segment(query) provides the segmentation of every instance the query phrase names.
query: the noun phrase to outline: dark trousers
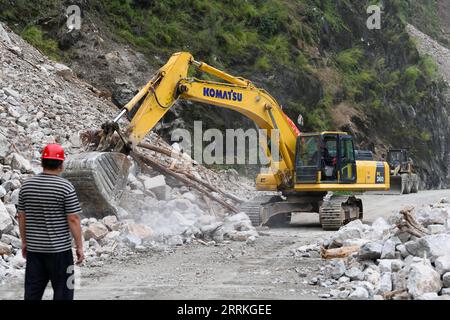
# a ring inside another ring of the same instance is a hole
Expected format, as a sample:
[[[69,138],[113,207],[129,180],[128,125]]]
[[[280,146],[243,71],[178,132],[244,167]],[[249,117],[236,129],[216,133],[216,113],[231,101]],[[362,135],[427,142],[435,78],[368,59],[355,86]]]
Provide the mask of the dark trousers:
[[[53,300],[73,300],[74,294],[74,264],[72,252],[73,251],[69,250],[59,253],[45,253],[27,252],[27,259],[25,277],[25,300],[41,300],[46,287],[49,281],[51,282],[54,293]]]

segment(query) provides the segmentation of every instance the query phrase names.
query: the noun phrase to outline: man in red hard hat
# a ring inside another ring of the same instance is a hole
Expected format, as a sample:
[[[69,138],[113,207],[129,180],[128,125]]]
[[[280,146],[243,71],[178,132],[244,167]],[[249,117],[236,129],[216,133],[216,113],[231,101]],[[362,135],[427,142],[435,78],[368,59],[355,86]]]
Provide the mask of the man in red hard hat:
[[[49,280],[53,288],[55,300],[72,300],[74,296],[74,264],[72,250],[72,235],[75,241],[76,246],[77,264],[84,260],[82,237],[79,214],[81,210],[73,184],[58,175],[63,171],[63,163],[65,156],[63,148],[57,144],[49,144],[44,148],[41,159],[43,172],[25,181],[22,186],[19,195],[19,202],[17,207],[23,257],[27,259],[25,278],[25,300],[41,300]]]

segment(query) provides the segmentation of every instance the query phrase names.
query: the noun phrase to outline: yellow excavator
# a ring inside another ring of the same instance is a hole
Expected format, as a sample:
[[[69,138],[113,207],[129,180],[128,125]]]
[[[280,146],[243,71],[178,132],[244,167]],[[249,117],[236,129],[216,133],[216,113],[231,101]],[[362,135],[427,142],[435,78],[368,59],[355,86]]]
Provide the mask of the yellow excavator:
[[[122,110],[114,120],[102,125],[103,137],[95,152],[82,153],[70,159],[66,165],[64,176],[74,184],[86,215],[100,217],[114,212],[114,206],[120,198],[125,187],[130,163],[126,156],[152,129],[178,99],[189,100],[234,110],[254,121],[259,128],[266,130],[269,138],[273,130],[279,130],[279,157],[272,157],[268,145],[262,146],[271,162],[266,172],[259,174],[256,179],[256,189],[262,191],[279,191],[281,196],[262,196],[241,205],[241,210],[249,215],[254,225],[276,224],[289,222],[292,213],[303,212],[318,212],[322,229],[335,230],[350,221],[363,218],[363,206],[361,200],[350,194],[355,191],[386,190],[390,187],[389,165],[385,162],[373,161],[356,161],[353,141],[351,136],[344,132],[329,131],[316,133],[301,133],[270,94],[244,78],[232,76],[205,63],[196,61],[190,53],[180,52],[172,55],[168,61]],[[217,78],[220,82],[202,80],[188,76],[188,70],[192,67]],[[125,129],[119,128],[118,121],[126,114],[131,121]],[[113,134],[121,136],[119,141],[112,139]]]

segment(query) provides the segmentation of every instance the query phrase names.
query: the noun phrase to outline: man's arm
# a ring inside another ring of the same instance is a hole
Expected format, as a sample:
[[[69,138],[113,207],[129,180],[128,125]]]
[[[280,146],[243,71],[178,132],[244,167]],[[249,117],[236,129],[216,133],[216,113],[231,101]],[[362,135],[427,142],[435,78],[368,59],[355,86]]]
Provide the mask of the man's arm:
[[[75,241],[77,258],[77,264],[81,263],[84,259],[83,246],[82,231],[81,227],[80,218],[77,214],[68,214],[67,217],[68,222],[70,230]]]
[[[25,232],[26,228],[25,219],[25,212],[23,211],[18,211],[17,213],[18,217],[19,229],[20,237],[22,241],[22,254],[23,258],[26,258],[26,239]]]

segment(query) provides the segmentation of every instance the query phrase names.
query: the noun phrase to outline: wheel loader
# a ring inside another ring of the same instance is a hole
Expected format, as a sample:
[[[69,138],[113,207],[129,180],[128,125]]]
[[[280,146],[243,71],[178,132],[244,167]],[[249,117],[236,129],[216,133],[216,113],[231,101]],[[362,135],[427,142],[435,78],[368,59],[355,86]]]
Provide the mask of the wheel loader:
[[[418,175],[414,172],[413,167],[413,163],[412,159],[408,156],[408,151],[404,149],[389,149],[387,156],[387,161],[390,167],[391,183],[390,193],[397,194],[402,194],[417,193],[419,189],[419,180]]]
[[[180,52],[172,55],[170,59],[120,112],[116,118],[102,125],[102,137],[96,151],[77,155],[66,163],[64,176],[74,184],[86,215],[98,217],[116,213],[114,208],[121,196],[126,182],[129,165],[127,154],[133,151],[177,100],[189,100],[236,111],[254,121],[259,128],[267,130],[268,138],[275,129],[279,132],[278,154],[272,155],[268,145],[261,145],[271,163],[256,179],[256,189],[262,191],[279,191],[279,196],[261,196],[242,205],[240,209],[248,214],[254,225],[261,225],[288,222],[292,213],[305,212],[317,212],[323,229],[335,230],[351,220],[363,218],[363,202],[354,196],[342,195],[352,191],[387,190],[390,185],[390,175],[388,163],[379,161],[356,161],[353,138],[345,132],[331,131],[312,133],[300,133],[294,123],[289,119],[275,99],[265,90],[257,87],[249,80],[231,75],[202,62],[196,61],[190,53]],[[208,81],[190,77],[188,72],[191,67],[218,79],[218,81]],[[126,115],[131,121],[126,128],[119,128],[119,119]],[[120,139],[112,139],[114,135]]]

